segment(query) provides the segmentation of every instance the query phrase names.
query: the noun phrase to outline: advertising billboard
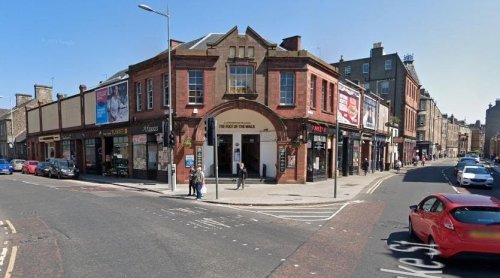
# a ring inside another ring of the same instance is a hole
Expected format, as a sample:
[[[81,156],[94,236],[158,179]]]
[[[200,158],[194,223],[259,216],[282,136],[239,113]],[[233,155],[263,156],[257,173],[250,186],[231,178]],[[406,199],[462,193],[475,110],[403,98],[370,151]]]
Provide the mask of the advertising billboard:
[[[373,99],[369,97],[365,96],[364,99],[363,120],[363,127],[367,129],[375,130],[376,110],[377,104],[376,100]]]
[[[123,83],[116,84],[102,88],[96,89],[95,93],[96,97],[96,124],[100,125],[103,124],[115,123],[124,122],[129,120],[129,104],[127,82],[121,82]]]
[[[359,126],[360,108],[360,94],[359,92],[348,87],[341,83],[339,83],[339,101],[338,122],[341,123],[358,127]]]

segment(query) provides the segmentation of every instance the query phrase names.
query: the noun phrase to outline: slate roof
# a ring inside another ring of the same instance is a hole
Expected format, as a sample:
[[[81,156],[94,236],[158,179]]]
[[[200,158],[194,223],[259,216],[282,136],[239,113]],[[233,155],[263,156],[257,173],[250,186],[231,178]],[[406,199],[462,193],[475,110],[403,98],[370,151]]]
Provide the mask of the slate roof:
[[[6,113],[10,112],[10,109],[6,109],[0,108],[0,116],[4,115]]]
[[[405,66],[409,73],[412,77],[416,81],[418,85],[422,85],[421,84],[418,77],[416,70],[413,64],[414,63],[406,63]]]
[[[102,87],[124,80],[128,79],[129,75],[127,74],[128,68],[121,70],[114,74],[110,77],[104,81],[103,81],[91,89],[96,89]]]
[[[189,42],[183,43],[176,48],[183,49],[203,50],[207,49],[207,43],[213,43],[217,41],[226,34],[223,33],[211,33],[202,37]]]

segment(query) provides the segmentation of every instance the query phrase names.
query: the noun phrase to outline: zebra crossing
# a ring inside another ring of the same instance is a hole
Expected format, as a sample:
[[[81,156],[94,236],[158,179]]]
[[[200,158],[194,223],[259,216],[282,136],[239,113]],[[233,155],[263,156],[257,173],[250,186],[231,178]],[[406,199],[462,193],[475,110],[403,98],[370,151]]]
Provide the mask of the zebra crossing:
[[[245,211],[287,220],[310,222],[317,221],[326,221],[331,219],[342,209],[350,203],[337,203],[335,204],[322,205],[306,206],[297,206],[291,207],[287,206],[279,207],[238,207],[237,209]]]

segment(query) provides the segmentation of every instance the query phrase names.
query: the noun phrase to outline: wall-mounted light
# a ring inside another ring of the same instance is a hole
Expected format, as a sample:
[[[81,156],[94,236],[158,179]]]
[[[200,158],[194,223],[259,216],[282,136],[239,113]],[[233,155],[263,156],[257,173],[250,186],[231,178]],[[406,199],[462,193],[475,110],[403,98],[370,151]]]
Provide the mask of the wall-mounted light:
[[[193,114],[197,114],[198,113],[198,109],[196,108],[193,109]]]

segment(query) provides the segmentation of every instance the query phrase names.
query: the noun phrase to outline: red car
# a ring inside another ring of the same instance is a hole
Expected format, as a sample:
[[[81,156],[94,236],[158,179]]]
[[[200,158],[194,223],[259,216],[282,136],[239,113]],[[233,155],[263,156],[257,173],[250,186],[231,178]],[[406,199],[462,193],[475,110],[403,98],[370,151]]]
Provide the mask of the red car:
[[[35,174],[35,172],[37,165],[39,161],[33,160],[27,160],[23,163],[21,171],[24,174]]]
[[[437,248],[437,252],[429,251],[427,253],[432,260],[438,252],[440,257],[447,258],[462,254],[500,254],[500,201],[494,197],[472,194],[454,194],[436,193],[425,198],[417,205],[410,206],[409,221],[409,235],[417,237],[430,247]]]

